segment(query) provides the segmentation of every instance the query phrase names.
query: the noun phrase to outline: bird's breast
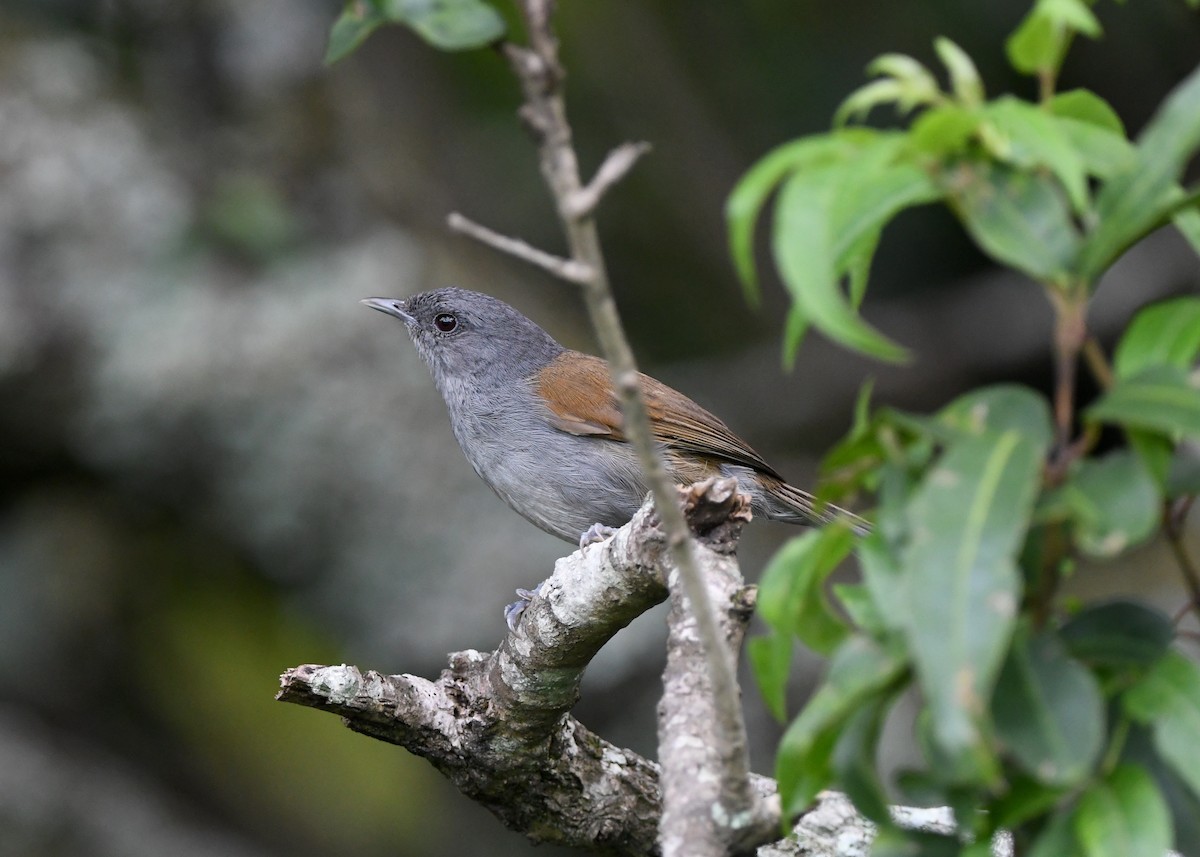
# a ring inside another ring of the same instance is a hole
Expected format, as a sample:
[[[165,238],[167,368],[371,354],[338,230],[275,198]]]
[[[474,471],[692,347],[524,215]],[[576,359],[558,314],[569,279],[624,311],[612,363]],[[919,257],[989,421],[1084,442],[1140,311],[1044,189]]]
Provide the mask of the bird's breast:
[[[536,409],[520,406],[520,396],[492,396],[474,398],[471,408],[461,406],[456,410],[448,399],[455,437],[474,470],[508,505],[543,530],[572,541],[595,522],[617,527],[626,522],[641,504],[646,490],[636,458],[628,444],[595,438],[576,436],[554,429]]]

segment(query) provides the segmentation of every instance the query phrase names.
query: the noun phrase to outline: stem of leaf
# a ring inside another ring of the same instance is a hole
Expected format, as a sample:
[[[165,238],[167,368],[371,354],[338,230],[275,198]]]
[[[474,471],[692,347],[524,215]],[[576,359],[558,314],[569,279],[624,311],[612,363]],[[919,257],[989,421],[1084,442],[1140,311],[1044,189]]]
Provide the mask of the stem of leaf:
[[[1057,72],[1055,68],[1042,68],[1038,70],[1037,76],[1039,87],[1039,100],[1043,105],[1053,98],[1055,92]]]
[[[1112,771],[1118,763],[1127,738],[1131,723],[1127,717],[1121,716],[1114,727],[1110,741],[1100,768],[1106,774]]]
[[[1087,336],[1083,344],[1083,357],[1097,383],[1104,389],[1110,389],[1114,381],[1113,371],[1099,342],[1094,336]]]
[[[1055,382],[1054,397],[1055,443],[1051,454],[1050,475],[1052,485],[1061,482],[1072,459],[1071,436],[1074,419],[1075,390],[1078,358],[1087,338],[1086,321],[1086,292],[1082,289],[1061,290],[1052,287],[1048,292],[1056,314],[1054,341]]]
[[[1077,443],[1071,442],[1074,419],[1076,377],[1079,356],[1088,338],[1086,326],[1087,291],[1081,283],[1066,287],[1047,286],[1047,293],[1055,312],[1054,351],[1055,380],[1053,402],[1055,438],[1046,469],[1045,482],[1054,487],[1064,481],[1071,463],[1084,454],[1095,440],[1094,432],[1085,432]],[[1047,550],[1041,564],[1041,573],[1033,600],[1035,621],[1039,627],[1048,620],[1061,578],[1063,551]]]

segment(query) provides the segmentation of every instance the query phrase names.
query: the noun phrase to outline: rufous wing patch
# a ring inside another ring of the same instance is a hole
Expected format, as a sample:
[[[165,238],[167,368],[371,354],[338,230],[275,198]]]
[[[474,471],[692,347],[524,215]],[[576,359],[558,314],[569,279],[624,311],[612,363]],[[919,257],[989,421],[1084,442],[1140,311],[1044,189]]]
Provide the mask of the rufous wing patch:
[[[607,364],[602,359],[568,350],[554,360],[536,375],[536,388],[550,412],[548,420],[555,428],[571,434],[626,441],[622,416]],[[734,434],[723,422],[683,394],[649,376],[639,375],[655,438],[669,449],[685,450],[748,467],[778,477],[777,473],[747,444]]]

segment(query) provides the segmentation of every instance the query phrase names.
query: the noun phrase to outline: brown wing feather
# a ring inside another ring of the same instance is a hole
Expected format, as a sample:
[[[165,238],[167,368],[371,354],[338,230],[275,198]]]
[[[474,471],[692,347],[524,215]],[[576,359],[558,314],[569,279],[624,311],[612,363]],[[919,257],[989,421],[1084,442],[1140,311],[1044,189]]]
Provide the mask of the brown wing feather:
[[[537,375],[537,390],[550,408],[552,426],[571,434],[626,441],[622,417],[607,363],[600,358],[568,351],[558,357]],[[756,452],[730,430],[722,421],[680,392],[641,373],[640,380],[655,438],[669,448],[691,451],[729,461],[781,478]]]

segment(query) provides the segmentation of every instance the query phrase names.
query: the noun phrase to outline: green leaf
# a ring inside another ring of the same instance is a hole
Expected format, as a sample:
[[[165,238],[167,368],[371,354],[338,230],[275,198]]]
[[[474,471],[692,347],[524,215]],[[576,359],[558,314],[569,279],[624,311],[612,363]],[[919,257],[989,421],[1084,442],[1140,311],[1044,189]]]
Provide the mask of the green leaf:
[[[786,693],[792,657],[793,641],[792,635],[781,632],[775,632],[768,635],[752,638],[747,643],[747,653],[755,678],[768,709],[781,722],[786,721]]]
[[[739,184],[727,206],[732,254],[752,299],[758,294],[753,256],[754,223],[762,203],[773,188],[781,183],[773,231],[771,251],[796,308],[789,319],[784,355],[789,363],[808,324],[844,345],[890,360],[906,359],[907,352],[875,331],[855,312],[865,289],[868,271],[883,226],[902,209],[937,199],[942,192],[925,172],[900,158],[905,151],[904,134],[851,128],[813,139],[810,146],[779,152],[762,161]],[[850,281],[849,297],[842,286],[845,279]]]
[[[777,631],[794,634],[809,647],[822,654],[828,654],[845,638],[847,631],[845,623],[832,609],[825,593],[824,584],[828,576],[849,553],[855,539],[848,528],[833,526],[811,530],[789,541],[777,552],[764,572],[759,587],[758,610],[764,621]]]
[[[1072,809],[1061,809],[1039,833],[1027,857],[1073,857],[1079,853],[1080,848],[1075,832],[1075,817]]]
[[[854,91],[838,106],[833,118],[834,128],[840,127],[852,121],[865,119],[871,109],[877,106],[890,103],[906,103],[915,97],[915,92],[902,81],[891,78],[882,78],[868,83]]]
[[[1072,30],[1091,38],[1099,38],[1103,33],[1100,23],[1084,0],[1038,0],[1037,8],[1061,27]]]
[[[1174,851],[1184,855],[1200,855],[1200,800],[1175,773],[1158,752],[1153,743],[1152,730],[1139,724],[1132,724],[1127,732],[1121,755],[1122,761],[1140,766],[1151,775],[1167,803],[1174,823]]]
[[[1068,656],[1059,641],[1051,634],[1041,634],[1031,638],[1028,633],[1018,632],[1000,674],[992,701],[992,711],[997,736],[1022,767],[1044,784],[1052,786],[1070,786],[1081,782],[1091,771],[1102,750],[1104,733],[1104,703],[1097,683],[1091,672]]]
[[[934,155],[943,158],[963,152],[982,121],[981,110],[965,108],[961,105],[952,103],[933,107],[923,113],[913,122],[908,135],[910,146],[917,151]]]
[[[1173,90],[1139,137],[1137,162],[1104,184],[1096,198],[1097,224],[1082,246],[1077,271],[1085,281],[1092,282],[1129,246],[1155,227],[1178,203],[1177,179],[1200,144],[1200,67]]]
[[[839,151],[852,144],[845,137],[824,135],[804,138],[784,144],[774,149],[758,161],[737,183],[726,202],[725,210],[731,254],[750,303],[758,303],[758,282],[753,243],[756,224],[763,205],[788,173],[805,166],[815,164],[832,157]]]
[[[1153,366],[1127,378],[1120,378],[1102,398],[1084,412],[1087,419],[1155,431],[1171,437],[1182,435],[1200,438],[1200,381],[1190,378],[1184,370],[1175,366],[1160,365]]]
[[[415,31],[424,41],[441,50],[456,51],[482,47],[497,41],[506,34],[506,22],[491,5],[481,0],[380,0],[390,20],[405,24]]]
[[[1087,174],[1099,178],[1108,179],[1135,166],[1137,162],[1137,149],[1123,136],[1104,129],[1096,125],[1069,118],[1051,117],[1058,126],[1070,147],[1076,152]]]
[[[1200,718],[1200,668],[1179,653],[1170,651],[1144,679],[1124,694],[1124,708],[1135,721],[1152,724],[1154,744],[1159,754],[1196,795],[1200,796]]]
[[[1159,522],[1161,498],[1155,481],[1139,457],[1127,450],[1118,450],[1100,459],[1084,459],[1071,474],[1061,491],[1073,514],[1077,544],[1085,554],[1103,558],[1116,556],[1132,546],[1141,543],[1155,531]]]
[[[1200,255],[1200,207],[1196,206],[1184,207],[1173,216],[1172,222],[1188,242],[1196,253]]]
[[[1169,618],[1154,608],[1133,601],[1114,601],[1090,605],[1069,619],[1060,631],[1060,637],[1072,656],[1092,665],[1108,667],[1149,667],[1165,654],[1174,635],[1174,628]]]
[[[871,77],[885,76],[902,80],[924,80],[932,93],[938,92],[936,80],[930,71],[919,61],[908,55],[896,53],[889,53],[878,56],[869,63],[866,69],[866,74]]]
[[[1098,127],[1124,138],[1125,128],[1118,114],[1104,99],[1087,89],[1079,88],[1055,94],[1044,106],[1049,113],[1057,117],[1074,120]]]
[[[1176,496],[1167,492],[1168,476],[1175,445],[1173,440],[1151,431],[1127,428],[1126,433],[1130,446],[1151,475],[1159,489],[1170,496]]]
[[[870,76],[884,76],[893,80],[898,84],[895,101],[900,112],[905,113],[922,104],[932,103],[940,97],[940,89],[934,76],[924,65],[907,55],[892,53],[879,56],[868,65],[866,73]]]
[[[790,371],[794,366],[795,361],[799,348],[810,325],[808,317],[802,308],[794,302],[787,311],[783,341],[782,361],[784,368]]]
[[[324,61],[327,65],[331,64],[351,53],[379,26],[387,21],[374,2],[367,0],[349,0],[332,27]]]
[[[915,830],[909,830],[893,827],[884,827],[879,830],[871,845],[870,857],[961,857],[962,846],[956,837]]]
[[[1087,204],[1086,165],[1062,130],[1058,121],[1039,107],[1011,96],[1001,96],[984,108],[984,117],[996,134],[985,137],[985,142],[998,159],[1026,170],[1043,167],[1051,171],[1063,185],[1075,211],[1083,211]]]
[[[1049,406],[1043,396],[1028,388],[1015,384],[1000,384],[978,389],[958,397],[937,414],[937,421],[963,434],[978,436],[988,432],[1017,431],[1032,441],[1039,450],[1045,451],[1051,444],[1054,432]]]
[[[1072,35],[1075,31],[1096,39],[1102,32],[1099,22],[1083,0],[1039,0],[1006,43],[1006,49],[1011,63],[1016,70],[1029,74],[1046,73],[1055,74],[1061,65]]]
[[[874,604],[880,606],[880,619],[887,631],[903,631],[910,624],[908,615],[906,581],[896,560],[886,546],[881,535],[876,531],[861,542],[857,553],[865,585]]]
[[[1065,44],[1061,31],[1046,16],[1038,14],[1036,7],[1022,21],[1017,30],[1007,39],[1005,47],[1010,62],[1014,69],[1025,74],[1035,74],[1042,70],[1051,71],[1057,70],[1062,61]]]
[[[505,21],[492,6],[480,0],[350,0],[333,27],[325,59],[328,65],[354,51],[370,33],[384,23],[398,23],[410,27],[426,42],[441,50],[462,50],[481,47],[499,40],[506,33]]]
[[[1009,776],[1009,789],[993,803],[991,810],[996,828],[1011,830],[1031,820],[1047,813],[1059,803],[1066,790],[1062,787],[1045,785],[1034,778],[1019,774]]]
[[[861,637],[850,637],[834,654],[825,680],[783,736],[777,758],[777,775],[785,818],[806,808],[818,791],[827,786],[831,779],[831,757],[837,738],[851,713],[857,710],[865,699],[897,683],[905,673],[905,661],[894,652]]]
[[[974,107],[983,103],[985,95],[983,84],[975,64],[962,48],[948,38],[940,37],[934,41],[935,51],[950,75],[952,90],[962,104],[969,107]]]
[[[1071,148],[1076,152],[1088,174],[1106,179],[1136,166],[1137,150],[1126,137],[1124,127],[1120,119],[1108,103],[1090,91],[1083,89],[1075,89],[1055,96],[1043,106]]]
[[[1200,353],[1200,297],[1179,297],[1150,305],[1139,311],[1124,333],[1114,355],[1114,372],[1118,378],[1130,378],[1151,367],[1164,364],[1184,369],[1191,368]]]
[[[791,725],[781,740],[776,758],[776,775],[785,817],[795,816],[807,809],[817,794],[832,783],[833,776],[831,759],[842,722],[823,723],[819,729],[800,724],[803,713]],[[849,710],[845,710],[844,716],[849,716]]]
[[[848,277],[848,293],[850,304],[855,310],[859,309],[864,298],[874,254],[881,238],[881,231],[863,234],[856,244],[848,249],[842,254]]]
[[[943,194],[927,173],[912,164],[893,161],[902,148],[903,140],[894,138],[879,140],[877,144],[845,164],[840,188],[830,209],[835,264],[839,272],[847,270],[851,262],[859,260],[865,254],[869,261],[882,228],[902,210],[938,200]]]
[[[1075,816],[1075,831],[1087,857],[1163,857],[1171,845],[1172,831],[1168,808],[1150,776],[1142,768],[1126,764],[1118,767],[1102,782],[1091,787],[1081,798]]]
[[[832,756],[832,767],[838,785],[849,797],[862,815],[878,824],[885,825],[891,823],[891,814],[883,785],[878,771],[877,752],[882,722],[893,699],[892,694],[881,694],[863,704],[851,715],[835,745]]]
[[[1010,640],[1020,593],[1020,581],[1015,562],[1030,517],[1043,459],[1036,443],[1012,429],[957,440],[926,475],[909,505],[910,540],[902,556],[908,598],[907,633],[920,682],[934,719],[934,731],[939,747],[957,762],[955,775],[971,782],[986,782],[994,776],[994,763],[984,741],[982,726],[995,677]]]
[[[875,602],[868,587],[864,584],[835,583],[832,587],[834,593],[854,625],[869,635],[879,639],[889,630],[889,625],[880,608]]]
[[[998,261],[1023,272],[1041,283],[1059,283],[1067,280],[1080,246],[1080,237],[1073,223],[1070,209],[1052,179],[1019,171],[999,164],[981,161],[965,161],[947,173],[947,182],[957,204],[957,213],[978,246]]]
[[[877,332],[854,312],[841,288],[835,243],[838,237],[831,223],[831,213],[852,172],[852,165],[843,164],[794,173],[784,184],[777,205],[772,247],[777,266],[791,295],[811,322],[829,337],[848,347],[886,360],[899,361],[907,358],[907,351]]]

